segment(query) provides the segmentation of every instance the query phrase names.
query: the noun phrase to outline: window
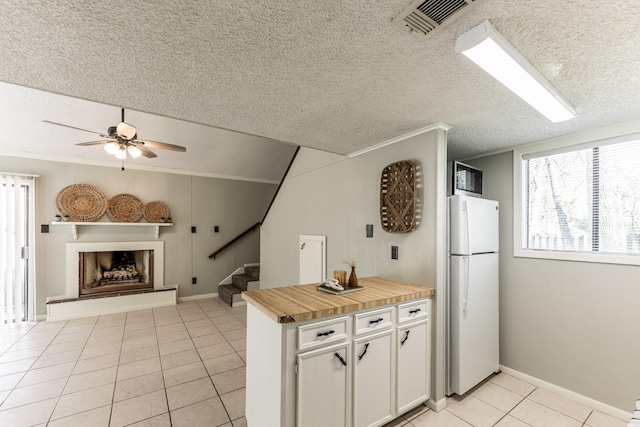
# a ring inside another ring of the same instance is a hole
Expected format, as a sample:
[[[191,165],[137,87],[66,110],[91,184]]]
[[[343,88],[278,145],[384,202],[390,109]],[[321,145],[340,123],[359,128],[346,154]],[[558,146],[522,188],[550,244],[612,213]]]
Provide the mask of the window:
[[[520,241],[516,255],[531,256],[531,252],[545,252],[545,257],[580,260],[595,260],[581,256],[585,254],[595,255],[605,262],[640,263],[640,259],[632,261],[603,260],[603,255],[616,256],[640,255],[640,134],[632,137],[611,139],[537,152],[518,154],[515,159],[520,176],[516,176],[516,182],[520,181],[520,210]]]

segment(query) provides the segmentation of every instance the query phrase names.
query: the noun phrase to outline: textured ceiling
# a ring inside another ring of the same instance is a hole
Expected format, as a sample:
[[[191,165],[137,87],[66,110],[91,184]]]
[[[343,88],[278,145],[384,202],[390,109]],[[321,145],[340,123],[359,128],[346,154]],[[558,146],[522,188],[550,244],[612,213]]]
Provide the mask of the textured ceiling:
[[[449,124],[450,158],[462,158],[502,148],[634,119],[640,115],[640,54],[640,2],[557,0],[518,1],[508,0],[478,0],[473,9],[426,39],[414,36],[389,22],[409,4],[409,0],[367,1],[225,1],[163,0],[151,2],[136,0],[52,1],[0,0],[1,52],[0,81],[198,124],[229,130],[343,154],[352,153],[437,122]],[[487,18],[577,108],[578,118],[562,123],[551,123],[453,49],[456,37]],[[63,117],[39,117],[83,127],[117,123],[118,109],[110,106],[110,118],[84,125],[81,112],[65,112]],[[165,142],[181,143],[169,135]]]

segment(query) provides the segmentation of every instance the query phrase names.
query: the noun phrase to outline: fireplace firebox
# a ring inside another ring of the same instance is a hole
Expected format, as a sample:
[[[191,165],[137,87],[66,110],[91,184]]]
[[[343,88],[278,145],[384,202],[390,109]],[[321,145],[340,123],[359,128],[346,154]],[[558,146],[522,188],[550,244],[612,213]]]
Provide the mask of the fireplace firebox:
[[[138,290],[153,289],[154,250],[115,250],[108,251],[79,252],[79,274],[78,281],[80,297],[112,292],[133,291]]]
[[[164,241],[114,241],[110,242],[71,242],[66,245],[66,291],[63,299],[90,299],[151,292],[165,289],[164,280]]]

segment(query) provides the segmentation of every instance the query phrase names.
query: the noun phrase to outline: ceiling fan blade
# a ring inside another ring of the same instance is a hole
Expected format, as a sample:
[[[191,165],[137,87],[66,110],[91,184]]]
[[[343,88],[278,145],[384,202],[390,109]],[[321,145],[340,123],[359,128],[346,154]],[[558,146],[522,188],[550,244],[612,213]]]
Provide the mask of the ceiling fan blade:
[[[153,158],[158,156],[150,150],[146,148],[141,144],[134,144],[141,152],[142,155],[147,158]]]
[[[180,152],[187,152],[185,147],[172,144],[154,141],[144,140],[134,140],[134,142],[143,144],[150,147],[159,149],[163,149]]]
[[[111,142],[114,142],[114,140],[102,140],[100,141],[93,141],[78,143],[75,145],[82,146],[89,146],[107,144]]]
[[[86,132],[98,135],[104,138],[110,138],[110,135],[106,135],[99,132],[97,132],[72,126],[46,120],[43,120],[43,122],[47,123],[77,130]]]

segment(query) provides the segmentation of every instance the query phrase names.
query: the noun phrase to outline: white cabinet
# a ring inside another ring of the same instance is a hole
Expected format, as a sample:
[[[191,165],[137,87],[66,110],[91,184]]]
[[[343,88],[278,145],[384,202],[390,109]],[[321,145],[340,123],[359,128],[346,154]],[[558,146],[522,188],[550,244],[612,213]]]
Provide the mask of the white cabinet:
[[[249,303],[247,314],[247,360],[246,417],[249,425],[265,427],[365,427],[381,426],[427,400],[429,396],[430,350],[430,301],[428,298],[335,316],[300,322],[276,323],[259,309]]]
[[[340,342],[346,340],[350,335],[348,330],[349,324],[349,317],[342,317],[340,318],[309,323],[297,327],[298,333],[298,350],[307,350],[325,345],[329,343]]]
[[[393,350],[393,330],[388,327],[387,331],[365,336],[354,340],[353,364],[353,392],[354,410],[353,423],[354,427],[377,426],[394,419],[393,376],[393,363],[394,359]]]
[[[339,427],[348,425],[349,408],[349,383],[351,371],[349,362],[349,342],[302,353],[297,356],[298,383],[297,396],[298,407],[296,420],[298,426],[321,427],[332,426]]]
[[[398,326],[396,340],[397,362],[397,372],[396,376],[397,386],[397,413],[401,413],[418,405],[429,397],[430,357],[428,349],[430,340],[430,328],[427,320]]]

